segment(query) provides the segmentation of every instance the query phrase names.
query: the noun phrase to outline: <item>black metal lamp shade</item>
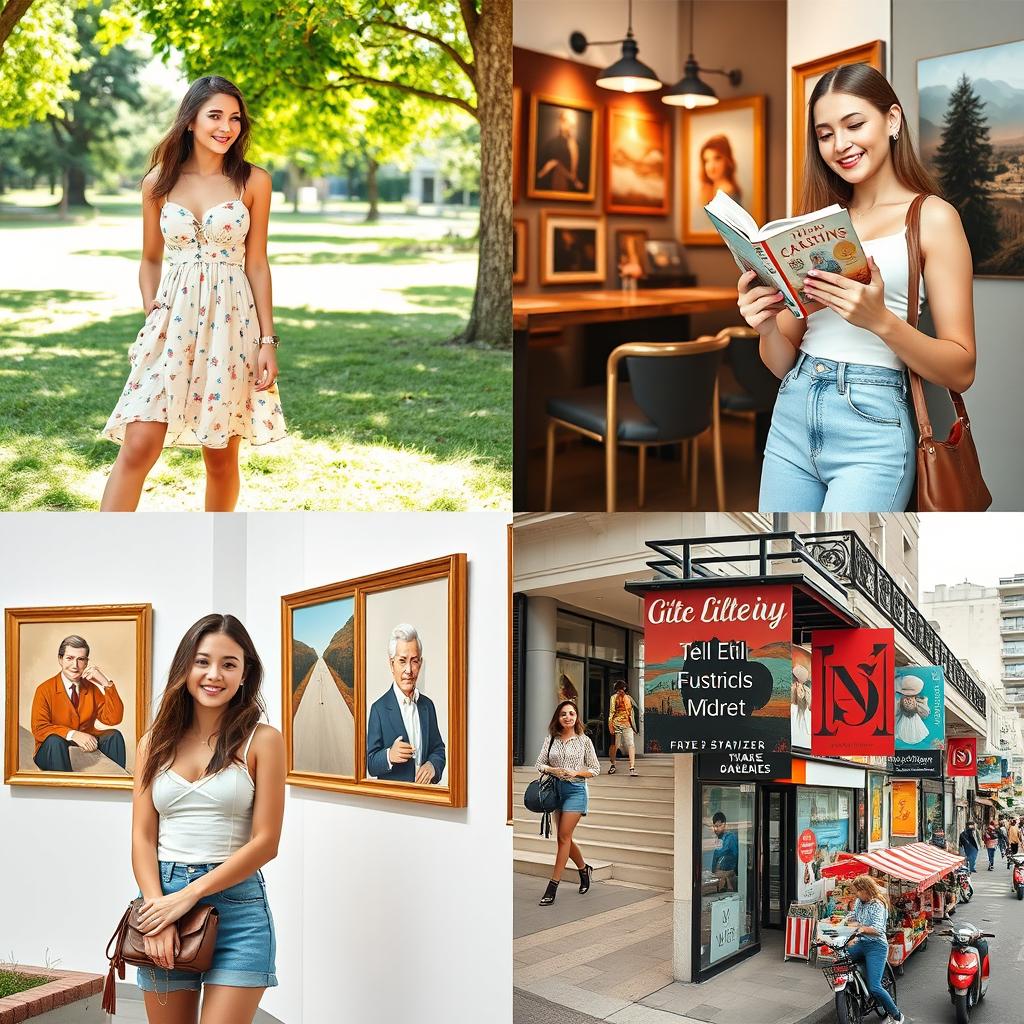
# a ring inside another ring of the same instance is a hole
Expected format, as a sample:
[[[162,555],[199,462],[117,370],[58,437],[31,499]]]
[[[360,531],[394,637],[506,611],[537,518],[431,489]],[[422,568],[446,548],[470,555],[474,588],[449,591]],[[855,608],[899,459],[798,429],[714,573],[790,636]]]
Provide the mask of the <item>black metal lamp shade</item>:
[[[691,54],[684,65],[684,77],[674,85],[669,88],[662,97],[662,102],[670,105],[681,106],[690,109],[701,106],[709,106],[719,103],[718,98],[714,90],[699,77],[700,67]]]
[[[638,47],[634,38],[627,38],[622,41],[622,58],[604,70],[595,83],[602,88],[629,93],[651,91],[662,89],[662,83],[654,71],[637,59]]]

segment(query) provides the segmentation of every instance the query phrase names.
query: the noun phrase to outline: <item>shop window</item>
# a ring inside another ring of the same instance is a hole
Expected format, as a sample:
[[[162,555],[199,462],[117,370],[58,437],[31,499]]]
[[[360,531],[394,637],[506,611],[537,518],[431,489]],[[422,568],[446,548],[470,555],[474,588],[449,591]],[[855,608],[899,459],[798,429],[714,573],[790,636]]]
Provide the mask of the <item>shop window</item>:
[[[829,886],[822,874],[822,868],[837,862],[840,852],[850,852],[852,800],[851,791],[834,788],[801,786],[798,791],[797,804],[797,862],[796,901],[804,903],[818,902],[823,899]],[[810,843],[801,843],[801,836],[808,831],[814,835],[813,854]]]
[[[557,612],[556,633],[556,644],[558,652],[577,656],[581,658],[587,657],[590,653],[591,621],[560,610]]]
[[[704,784],[701,797],[700,962],[701,971],[714,967],[736,956],[756,943],[755,785]]]
[[[601,660],[622,664],[626,663],[626,643],[627,633],[625,629],[609,625],[598,621],[594,625],[594,657]]]

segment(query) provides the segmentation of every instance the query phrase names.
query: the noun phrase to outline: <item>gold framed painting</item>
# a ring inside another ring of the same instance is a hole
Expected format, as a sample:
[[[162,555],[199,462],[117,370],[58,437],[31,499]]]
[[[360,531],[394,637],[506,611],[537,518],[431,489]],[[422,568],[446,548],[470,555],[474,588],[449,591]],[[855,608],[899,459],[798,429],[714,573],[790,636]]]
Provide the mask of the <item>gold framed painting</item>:
[[[797,215],[799,208],[808,134],[807,107],[811,95],[819,79],[829,71],[844,64],[867,64],[884,74],[884,43],[880,39],[875,41],[803,63],[792,68],[791,117],[791,157],[792,179],[790,215]]]
[[[466,807],[466,555],[456,554],[282,597],[282,666],[283,728],[287,751],[287,781],[294,785],[454,807]]]
[[[131,790],[137,745],[149,722],[151,685],[152,609],[150,604],[13,608],[5,609],[6,673],[5,783],[14,785],[63,786]]]
[[[527,282],[528,241],[528,225],[525,219],[515,218],[513,222],[513,261],[512,284],[523,284]]]
[[[704,207],[720,189],[746,209],[759,225],[766,220],[765,175],[764,96],[758,95],[720,101],[717,105],[684,111],[681,124],[681,146],[683,169],[683,198],[681,212],[681,237],[685,245],[724,246],[724,242],[707,217]]]
[[[605,197],[604,208],[606,213],[660,216],[668,215],[670,199],[671,130],[668,119],[633,106],[613,105],[606,108],[607,123],[605,146]]]
[[[616,267],[621,275],[624,268],[630,272],[630,276],[638,278],[646,277],[648,272],[646,250],[648,239],[648,231],[635,229],[618,229],[615,234]]]
[[[602,216],[595,214],[580,214],[543,211],[541,225],[540,284],[603,283],[605,279],[605,222]]]
[[[527,195],[531,198],[591,202],[596,196],[597,167],[596,163],[599,116],[596,106],[585,102],[532,93],[530,102]]]

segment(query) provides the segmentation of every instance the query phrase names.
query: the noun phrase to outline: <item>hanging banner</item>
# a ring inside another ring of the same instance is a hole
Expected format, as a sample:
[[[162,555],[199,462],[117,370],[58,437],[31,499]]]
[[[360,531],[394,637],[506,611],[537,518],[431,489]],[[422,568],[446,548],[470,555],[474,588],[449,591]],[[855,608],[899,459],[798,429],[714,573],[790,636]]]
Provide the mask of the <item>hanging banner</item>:
[[[790,718],[791,724],[791,740],[793,748],[803,748],[809,750],[811,746],[811,702],[812,698],[811,675],[811,650],[795,643],[792,647],[792,680]]]
[[[891,775],[906,777],[931,778],[937,779],[942,777],[944,751],[940,750],[902,751],[897,750],[893,757],[888,759],[889,770]]]
[[[702,753],[700,769],[707,767],[710,777],[738,780],[788,778],[791,772],[790,714],[793,679],[792,644],[792,589],[788,586],[763,585],[654,591],[645,595],[645,752],[650,753]]]
[[[863,629],[816,631],[812,634],[812,754],[825,756],[864,755],[892,755],[895,750],[894,723],[895,692],[894,681],[894,631],[890,629]]]
[[[874,773],[868,773],[868,799],[869,829],[868,840],[870,844],[884,844],[883,799],[884,776]]]
[[[944,693],[944,670],[938,666],[906,666],[895,669],[895,750],[938,750],[942,748],[945,734]]]
[[[918,834],[918,808],[917,785],[915,781],[893,781],[891,785],[892,799],[892,837],[917,838]]]
[[[1001,758],[997,755],[986,755],[977,757],[977,785],[979,789],[992,790],[998,790],[1001,785]]]
[[[952,777],[957,776],[974,777],[977,771],[977,738],[948,738],[947,743],[947,759],[946,774]]]

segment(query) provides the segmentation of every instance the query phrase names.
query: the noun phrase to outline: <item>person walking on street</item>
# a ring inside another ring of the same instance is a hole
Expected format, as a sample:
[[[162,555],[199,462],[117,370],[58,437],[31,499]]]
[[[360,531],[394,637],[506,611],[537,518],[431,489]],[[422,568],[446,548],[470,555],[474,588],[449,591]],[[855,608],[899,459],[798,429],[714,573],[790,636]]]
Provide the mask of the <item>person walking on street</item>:
[[[1002,858],[1006,857],[1008,847],[1007,830],[1007,823],[1005,818],[1000,816],[998,823],[997,832],[1000,854]]]
[[[960,851],[966,859],[971,873],[976,873],[976,862],[980,846],[976,824],[973,820],[967,822],[967,827],[962,831],[959,837],[959,847]]]
[[[846,949],[852,960],[863,962],[865,976],[870,994],[888,1015],[883,1024],[904,1024],[905,1018],[892,998],[881,983],[888,953],[886,930],[890,906],[887,892],[868,874],[862,874],[853,880],[851,888],[857,898],[849,920],[854,923],[853,936]]]
[[[586,735],[575,705],[572,701],[564,700],[557,705],[548,728],[549,734],[536,763],[536,769],[555,778],[561,807],[554,812],[557,836],[557,851],[553,872],[539,906],[548,906],[554,902],[563,869],[570,858],[580,873],[579,893],[584,895],[590,888],[593,868],[586,863],[578,846],[573,840],[573,832],[581,817],[587,815],[588,805],[587,779],[599,776],[600,769],[596,752],[590,737]]]
[[[988,870],[992,871],[994,867],[995,852],[998,842],[998,835],[997,830],[994,824],[990,823],[985,830],[984,841],[988,856]]]
[[[608,729],[613,738],[609,753],[610,760],[609,775],[616,772],[616,759],[619,747],[624,746],[628,754],[630,776],[636,776],[635,759],[635,739],[636,725],[635,706],[627,690],[625,680],[620,680],[616,683],[610,702],[608,717]]]
[[[1011,819],[1011,822],[1007,831],[1008,849],[1011,856],[1019,852],[1021,835],[1020,827],[1015,820]],[[1009,859],[1007,865],[1008,869],[1010,865]]]

